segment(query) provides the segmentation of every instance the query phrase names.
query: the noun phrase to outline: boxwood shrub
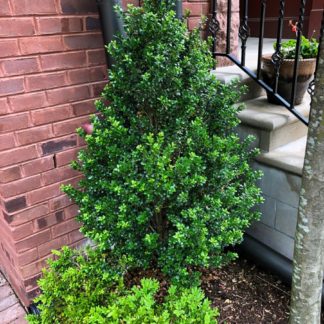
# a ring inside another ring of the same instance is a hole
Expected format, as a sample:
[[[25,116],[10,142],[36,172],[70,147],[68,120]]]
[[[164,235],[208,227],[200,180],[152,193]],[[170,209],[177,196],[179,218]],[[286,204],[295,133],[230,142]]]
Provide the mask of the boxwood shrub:
[[[259,188],[255,184],[260,175],[250,167],[249,162],[257,152],[248,148],[252,138],[241,141],[235,131],[238,122],[236,102],[240,95],[236,84],[221,84],[210,71],[213,65],[208,43],[200,39],[199,31],[188,32],[185,22],[178,19],[165,1],[145,0],[142,7],[129,6],[127,11],[123,13],[127,37],[118,37],[108,47],[116,63],[109,73],[109,81],[103,93],[104,100],[96,103],[99,114],[92,118],[93,131],[91,135],[79,130],[87,144],[87,149],[81,151],[73,167],[85,174],[77,189],[67,185],[64,190],[79,205],[80,211],[78,218],[83,224],[82,232],[121,262],[129,267],[158,267],[174,281],[193,279],[188,277],[189,270],[212,266],[217,267],[233,259],[236,255],[229,248],[242,240],[243,232],[253,219],[257,219],[258,213],[250,209],[261,201]]]

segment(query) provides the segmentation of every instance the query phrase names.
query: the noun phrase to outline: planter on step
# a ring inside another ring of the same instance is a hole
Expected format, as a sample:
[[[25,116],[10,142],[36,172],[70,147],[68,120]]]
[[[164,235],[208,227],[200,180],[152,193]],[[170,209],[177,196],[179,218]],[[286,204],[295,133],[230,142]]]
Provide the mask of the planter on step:
[[[296,96],[294,101],[294,105],[299,105],[302,101],[309,84],[313,78],[316,67],[316,58],[312,58],[308,59],[300,59],[298,69],[296,89]],[[278,94],[288,101],[290,101],[292,94],[292,86],[294,75],[294,71],[295,59],[284,59],[281,64],[279,72],[278,90]],[[271,55],[267,55],[262,57],[262,79],[271,87],[273,87],[275,83],[275,71]],[[271,92],[267,92],[268,101],[271,103],[280,105],[281,104],[275,97]]]

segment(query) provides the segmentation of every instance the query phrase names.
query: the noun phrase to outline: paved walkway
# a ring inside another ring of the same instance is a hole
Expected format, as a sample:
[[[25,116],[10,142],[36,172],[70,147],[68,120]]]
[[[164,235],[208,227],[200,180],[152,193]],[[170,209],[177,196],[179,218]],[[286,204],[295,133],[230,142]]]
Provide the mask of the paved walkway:
[[[28,322],[24,318],[26,313],[10,286],[0,271],[0,324],[25,324]]]

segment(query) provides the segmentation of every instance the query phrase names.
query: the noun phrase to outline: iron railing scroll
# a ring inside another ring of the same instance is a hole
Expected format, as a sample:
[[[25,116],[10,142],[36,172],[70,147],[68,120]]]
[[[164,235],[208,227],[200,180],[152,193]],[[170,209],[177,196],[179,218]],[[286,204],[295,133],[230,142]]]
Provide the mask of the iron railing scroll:
[[[257,67],[255,71],[246,66],[246,52],[248,44],[248,39],[250,35],[249,20],[249,0],[243,0],[240,8],[242,15],[238,32],[238,35],[241,41],[241,59],[237,58],[231,51],[231,32],[232,0],[228,0],[227,5],[226,45],[225,52],[218,51],[217,37],[220,30],[220,24],[217,17],[218,11],[218,7],[217,0],[212,0],[212,9],[211,16],[209,20],[208,29],[209,33],[213,40],[212,45],[212,53],[214,58],[221,56],[226,57],[238,66],[270,94],[277,101],[286,108],[302,122],[308,126],[308,120],[294,108],[294,104],[296,95],[300,52],[301,41],[305,18],[306,0],[295,0],[299,2],[299,17],[296,25],[297,29],[296,34],[296,52],[294,60],[293,77],[291,92],[291,98],[283,98],[278,92],[278,87],[280,72],[280,67],[283,61],[282,46],[283,29],[285,21],[286,0],[259,0],[259,10],[260,14],[259,25],[258,53],[257,58]],[[262,63],[263,45],[265,29],[266,6],[272,5],[276,1],[279,5],[276,44],[274,53],[271,57],[271,61],[275,72],[275,79],[272,85],[266,83],[262,78]],[[308,93],[312,95],[314,91],[314,81],[311,81],[308,88]],[[322,21],[320,37],[323,37],[324,31],[324,10],[323,13],[323,21]]]

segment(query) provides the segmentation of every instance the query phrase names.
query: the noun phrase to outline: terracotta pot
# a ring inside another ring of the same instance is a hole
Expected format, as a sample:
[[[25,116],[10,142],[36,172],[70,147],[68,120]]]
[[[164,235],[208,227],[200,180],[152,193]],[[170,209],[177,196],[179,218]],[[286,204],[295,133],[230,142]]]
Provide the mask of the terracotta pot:
[[[316,58],[312,58],[310,59],[301,59],[299,63],[296,90],[296,97],[293,105],[299,105],[302,101],[309,84],[313,77],[316,67]],[[293,77],[294,71],[294,59],[284,59],[280,67],[279,74],[278,90],[278,94],[280,95],[288,101],[290,101],[291,97]],[[271,55],[262,57],[262,78],[269,86],[273,87],[275,82],[275,72],[273,64],[271,61]],[[281,104],[271,93],[267,93],[268,101],[275,104]]]

